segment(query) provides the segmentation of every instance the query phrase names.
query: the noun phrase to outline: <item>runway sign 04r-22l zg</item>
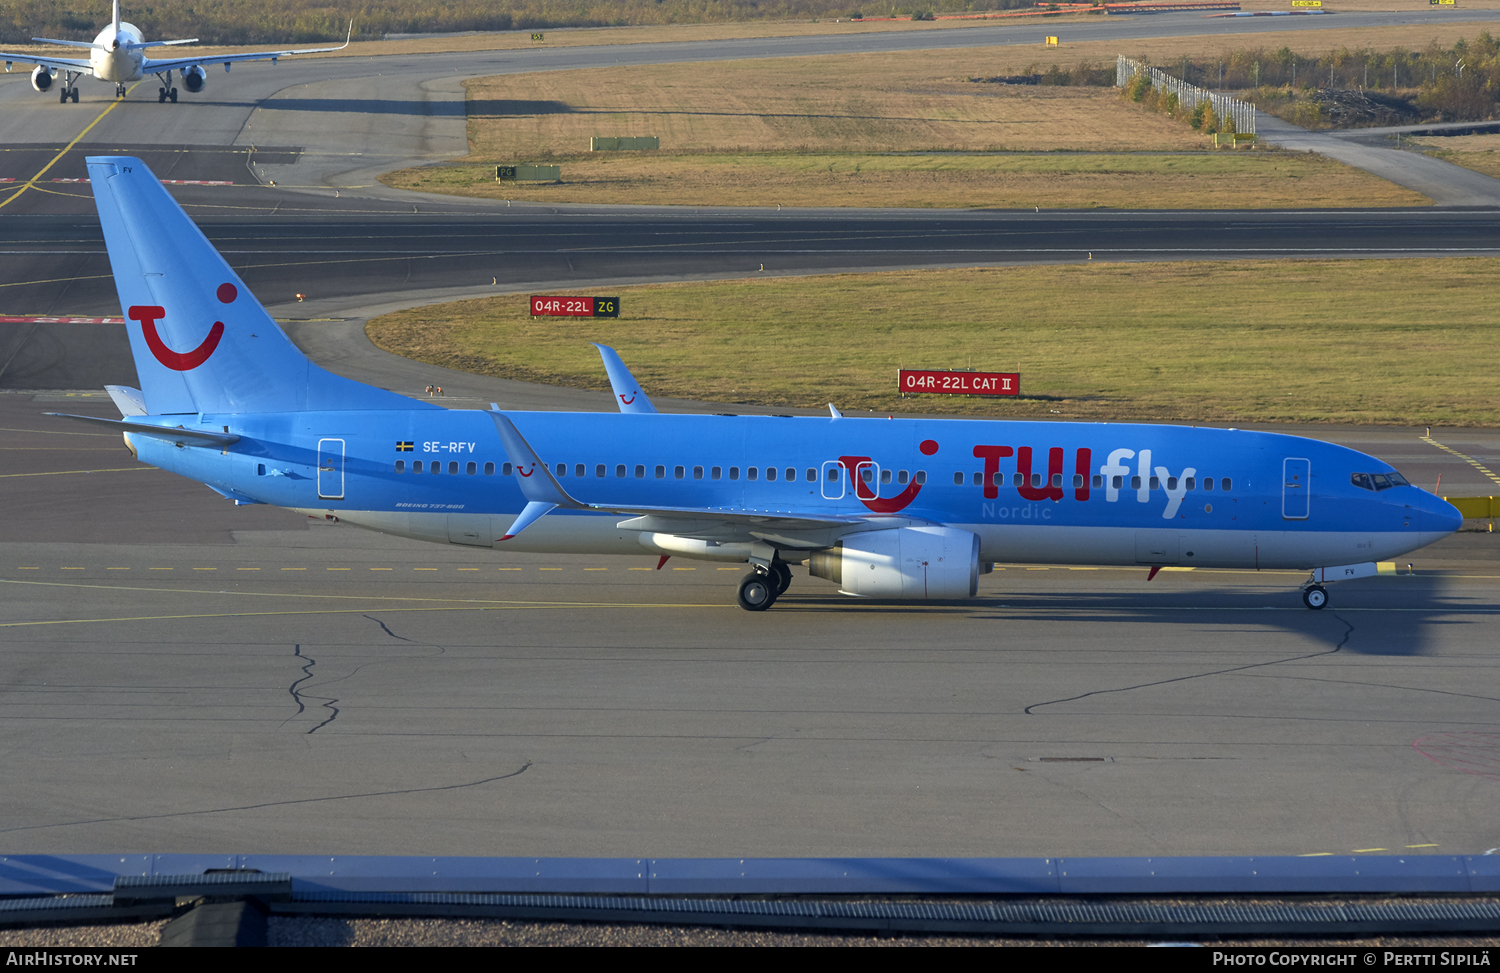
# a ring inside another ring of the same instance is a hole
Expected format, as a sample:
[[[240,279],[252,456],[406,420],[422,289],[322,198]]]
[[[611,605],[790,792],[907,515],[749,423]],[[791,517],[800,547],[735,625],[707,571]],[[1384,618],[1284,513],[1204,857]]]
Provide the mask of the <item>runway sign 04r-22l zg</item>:
[[[530,312],[532,316],[558,316],[619,317],[619,297],[586,297],[540,296],[532,295],[530,299]]]

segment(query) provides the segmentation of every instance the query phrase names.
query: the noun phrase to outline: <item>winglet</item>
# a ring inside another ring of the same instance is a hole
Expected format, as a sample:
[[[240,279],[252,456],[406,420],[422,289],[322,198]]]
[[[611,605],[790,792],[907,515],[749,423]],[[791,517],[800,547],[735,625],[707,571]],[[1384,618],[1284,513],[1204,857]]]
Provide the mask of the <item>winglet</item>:
[[[628,414],[656,414],[657,410],[643,391],[641,391],[638,382],[616,352],[610,347],[594,343],[600,354],[621,412]]]
[[[829,403],[828,407],[831,414],[831,418],[835,420],[844,418],[843,414],[831,403]]]
[[[558,506],[556,504],[532,501],[528,503],[519,516],[513,521],[505,535],[499,538],[497,542],[502,542],[513,538],[531,524]]]
[[[498,412],[488,412],[516,471],[518,484],[529,505],[544,504],[571,509],[590,509],[585,505],[572,498],[563,488],[508,417]],[[547,512],[541,510],[533,519]]]

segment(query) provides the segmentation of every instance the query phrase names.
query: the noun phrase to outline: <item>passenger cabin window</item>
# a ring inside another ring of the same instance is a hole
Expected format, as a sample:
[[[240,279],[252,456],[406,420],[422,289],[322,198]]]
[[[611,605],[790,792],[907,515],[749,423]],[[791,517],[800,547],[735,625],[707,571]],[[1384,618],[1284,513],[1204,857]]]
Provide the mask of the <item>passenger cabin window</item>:
[[[1222,492],[1230,492],[1232,489],[1232,483],[1229,477],[1223,477],[1220,482]]]
[[[502,467],[502,476],[511,476],[513,473],[513,465],[509,462],[505,462]]]
[[[806,471],[805,478],[807,482],[817,482],[817,470],[813,468],[807,468]]]
[[[1095,474],[1092,476],[1091,485],[1093,489],[1101,489],[1103,486],[1104,477],[1100,474]]]
[[[423,461],[418,460],[413,462],[412,468],[414,473],[419,473],[423,472]]]
[[[397,460],[395,464],[395,472],[399,474],[405,472],[406,464],[404,460]],[[262,463],[258,468],[259,475],[264,475],[264,466]]]
[[[732,481],[738,481],[740,474],[740,469],[737,467],[729,467],[729,479]]]
[[[655,468],[655,479],[664,479],[665,477],[666,470],[664,465],[657,465]]]
[[[1213,477],[1204,478],[1203,485],[1204,490],[1210,492],[1214,490],[1215,486],[1215,481]]]
[[[457,461],[450,461],[448,471],[450,475],[457,475],[459,471],[459,465]]]
[[[636,464],[634,472],[634,477],[637,479],[641,479],[645,478],[645,466],[642,464]]]
[[[674,466],[674,479],[685,479],[685,468],[682,466]]]
[[[1140,476],[1136,475],[1131,477],[1130,485],[1132,490],[1140,490],[1142,481]]]
[[[954,485],[963,485],[964,481],[964,474],[961,472],[955,472],[954,477]]]
[[[488,476],[494,475],[495,471],[495,466],[494,462],[486,462],[484,466],[484,474]]]
[[[837,467],[831,466],[827,468],[826,475],[826,480],[831,483],[839,481],[839,471]],[[960,478],[962,474],[957,474]]]
[[[558,463],[555,467],[555,472],[558,477],[565,477],[567,472],[567,465],[564,463]]]
[[[1083,474],[1074,474],[1072,484],[1075,489],[1083,489],[1085,479]]]
[[[916,483],[921,484],[925,484],[927,481],[927,472],[918,470],[916,473],[914,478]]]
[[[467,475],[475,475],[478,469],[476,461],[469,461],[466,466],[466,471]]]
[[[720,480],[722,477],[722,468],[716,466],[711,468],[710,477],[713,480]]]
[[[766,481],[774,481],[777,479],[778,471],[776,467],[768,467],[766,470]]]
[[[1185,478],[1185,490],[1192,491],[1196,489],[1196,478],[1191,476]]]
[[[1063,473],[1052,474],[1051,481],[1051,486],[1059,488],[1063,486]]]
[[[606,475],[607,468],[605,464],[596,464],[595,473],[596,478],[604,478]]]
[[[751,467],[746,470],[747,481],[756,481],[758,478],[758,468]]]
[[[577,477],[582,478],[586,476],[586,464],[575,464],[574,475]]]
[[[796,480],[796,468],[786,468],[784,479],[790,482]]]
[[[1154,490],[1160,490],[1160,479],[1156,476],[1151,476],[1149,479],[1149,489]]]
[[[693,469],[693,478],[696,480],[700,480],[704,478],[704,468],[700,466],[695,466]]]
[[[905,470],[899,470],[897,480],[898,484],[906,484],[909,479],[909,472]]]

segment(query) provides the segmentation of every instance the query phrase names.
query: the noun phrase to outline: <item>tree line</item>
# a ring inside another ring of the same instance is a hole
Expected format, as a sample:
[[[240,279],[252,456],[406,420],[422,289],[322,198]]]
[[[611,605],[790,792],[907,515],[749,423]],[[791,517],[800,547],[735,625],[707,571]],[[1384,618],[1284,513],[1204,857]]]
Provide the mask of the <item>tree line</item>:
[[[919,3],[861,3],[856,0],[499,0],[380,0],[376,2],[319,2],[315,0],[184,0],[177,2],[123,0],[122,18],[142,29],[148,38],[198,37],[206,44],[225,45],[283,43],[305,44],[342,39],[352,18],[356,39],[379,39],[387,34],[525,30],[567,27],[639,26],[776,20],[802,20],[865,17],[909,17],[999,10],[1031,5],[1031,0],[923,0]],[[16,45],[36,36],[89,40],[110,21],[110,0],[64,3],[53,0],[0,0],[0,43]]]

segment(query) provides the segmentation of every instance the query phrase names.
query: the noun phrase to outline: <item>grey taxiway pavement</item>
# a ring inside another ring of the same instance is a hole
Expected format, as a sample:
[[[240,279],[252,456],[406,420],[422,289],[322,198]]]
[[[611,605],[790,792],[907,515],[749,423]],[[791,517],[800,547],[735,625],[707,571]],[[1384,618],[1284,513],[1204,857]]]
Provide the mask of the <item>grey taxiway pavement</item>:
[[[202,487],[134,463],[115,436],[39,413],[116,414],[100,392],[0,392],[0,741],[8,768],[0,799],[0,845],[7,853],[125,851],[644,856],[1480,853],[1500,844],[1495,818],[1500,552],[1489,534],[1465,533],[1399,563],[1396,574],[1335,586],[1329,610],[1302,609],[1297,574],[1123,570],[1001,565],[967,604],[859,604],[801,573],[773,611],[751,616],[732,605],[738,568],[652,559],[525,555],[420,545],[257,506],[236,507]],[[100,124],[100,143],[243,145],[231,108],[272,146],[304,146],[274,111],[334,130],[359,114],[265,107],[323,69],[293,63],[241,70],[220,122],[173,105],[123,104]],[[392,280],[300,306],[302,315],[346,320],[293,325],[296,340],[331,368],[415,394],[435,373],[362,344],[357,321],[372,308],[437,293]],[[1380,455],[1426,486],[1442,474],[1445,493],[1491,493],[1500,440],[1496,432],[1316,427],[1302,430]],[[379,131],[349,136],[372,153],[321,163],[302,200],[399,153],[438,152],[455,119],[406,109],[411,146],[379,156]],[[452,405],[601,409],[601,396],[442,374]],[[55,339],[65,360],[100,334],[82,324]],[[222,187],[178,187],[200,216]],[[0,135],[21,94],[0,83]],[[598,49],[544,52],[558,70]],[[91,310],[103,291],[74,307],[64,287],[51,310]],[[394,203],[372,188],[360,207]]]

